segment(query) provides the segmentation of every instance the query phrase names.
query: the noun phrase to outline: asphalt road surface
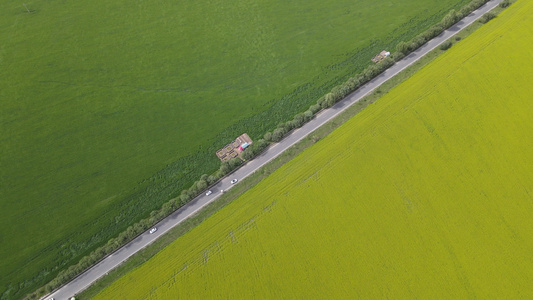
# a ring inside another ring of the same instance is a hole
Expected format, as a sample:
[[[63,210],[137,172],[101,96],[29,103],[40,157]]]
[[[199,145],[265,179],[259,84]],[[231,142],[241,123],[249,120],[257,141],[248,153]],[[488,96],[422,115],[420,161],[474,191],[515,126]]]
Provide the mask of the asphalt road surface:
[[[65,285],[43,299],[55,298],[59,300],[68,299],[82,291],[136,253],[150,244],[159,237],[197,212],[203,207],[217,199],[221,194],[221,190],[229,190],[233,185],[229,182],[233,179],[243,179],[256,171],[262,166],[278,156],[283,152],[352,105],[357,102],[385,82],[415,62],[455,34],[475,21],[485,13],[498,5],[503,0],[492,0],[463,19],[446,31],[403,59],[332,107],[324,110],[303,126],[295,131],[278,143],[272,145],[262,154],[246,164],[229,176],[223,179],[211,188],[212,194],[208,196],[202,194],[160,222],[156,225],[157,231],[151,235],[148,231],[141,235]]]

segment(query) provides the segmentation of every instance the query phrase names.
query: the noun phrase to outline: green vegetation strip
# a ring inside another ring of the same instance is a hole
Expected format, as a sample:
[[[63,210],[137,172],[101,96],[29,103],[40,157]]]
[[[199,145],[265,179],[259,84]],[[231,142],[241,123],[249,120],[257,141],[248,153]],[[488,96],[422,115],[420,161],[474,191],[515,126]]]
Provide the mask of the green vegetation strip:
[[[521,49],[531,47],[531,40],[522,38],[531,31],[533,2],[519,1],[509,10],[393,90],[377,103],[281,168],[227,207],[156,255],[150,262],[136,269],[97,296],[98,299],[144,297],[155,299],[183,297],[213,298],[288,297],[312,297],[339,296],[421,298],[502,298],[531,297],[533,293],[529,280],[533,274],[533,266],[528,254],[533,244],[530,232],[533,209],[531,202],[532,176],[530,165],[523,163],[532,160],[533,109],[527,87],[533,77],[532,58],[524,55]]]
[[[97,293],[130,271],[141,265],[179,237],[186,233],[258,183],[280,167],[294,158],[311,146],[328,135],[341,125],[386,94],[394,87],[403,82],[427,64],[440,55],[444,51],[436,49],[429,53],[411,66],[407,68],[390,80],[385,83],[378,89],[355,105],[350,107],[334,119],[326,124],[285,152],[274,160],[263,167],[257,172],[242,181],[231,190],[190,219],[179,225],[164,236],[159,239],[152,245],[143,250],[87,289],[80,294],[81,299],[88,299],[95,296]],[[452,45],[458,43],[477,29],[483,25],[479,22],[475,22],[457,34],[449,41]],[[494,14],[499,14],[503,9],[500,7],[493,10]]]

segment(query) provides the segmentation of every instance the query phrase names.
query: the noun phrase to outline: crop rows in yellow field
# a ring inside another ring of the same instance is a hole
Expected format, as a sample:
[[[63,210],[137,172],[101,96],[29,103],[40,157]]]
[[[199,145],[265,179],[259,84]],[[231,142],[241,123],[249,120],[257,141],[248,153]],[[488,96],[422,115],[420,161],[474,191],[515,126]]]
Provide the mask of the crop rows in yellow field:
[[[460,43],[330,135],[281,168],[245,194],[186,235],[176,241],[148,262],[123,277],[98,295],[96,299],[233,299],[382,298],[459,299],[463,298],[500,299],[533,298],[533,96],[531,90],[533,79],[533,56],[529,53],[533,46],[533,1],[521,0]]]

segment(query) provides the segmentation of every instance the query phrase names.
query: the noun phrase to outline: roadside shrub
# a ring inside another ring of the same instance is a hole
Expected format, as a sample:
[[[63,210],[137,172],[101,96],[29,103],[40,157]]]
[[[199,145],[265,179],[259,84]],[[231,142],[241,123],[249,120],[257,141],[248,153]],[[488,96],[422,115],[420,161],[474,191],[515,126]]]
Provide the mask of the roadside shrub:
[[[218,179],[217,177],[213,175],[209,175],[207,178],[207,181],[208,185],[211,185],[215,183]]]
[[[270,146],[270,143],[269,142],[262,139],[261,139],[257,142],[261,145],[258,146],[258,150],[259,148],[261,153],[263,151]]]
[[[302,114],[302,118],[291,120],[293,121],[290,121],[292,125],[292,129],[300,128],[304,123],[303,115]]]
[[[380,71],[380,73],[384,71],[393,65],[394,65],[395,62],[393,58],[389,57],[388,57],[379,63]]]
[[[180,197],[184,198],[184,200],[188,200],[189,198],[188,199],[189,195],[188,190],[182,190],[181,195],[180,193]]]
[[[444,31],[444,27],[440,24],[437,24],[428,29],[424,34],[424,36],[426,40],[426,42],[433,38],[438,36]]]
[[[480,7],[489,1],[490,0],[476,0],[472,1],[472,2],[474,6],[474,9],[473,7],[472,11]]]
[[[278,124],[277,128],[280,129],[286,130],[284,131],[287,132],[291,130],[289,122],[291,121],[286,121],[288,122]]]
[[[483,23],[484,24],[488,22],[497,16],[495,14],[491,12],[488,12],[484,14],[479,20],[479,22]]]
[[[314,114],[311,110],[307,110],[303,115],[304,115],[304,122],[307,122],[312,119]]]
[[[363,83],[365,83],[369,81],[372,78],[370,72],[371,74],[371,70],[369,70],[375,66],[373,65],[370,66],[364,70],[358,75],[358,79]]]
[[[185,194],[181,194],[179,197],[180,201],[180,206],[181,206],[187,203],[191,200],[190,196],[186,193]]]
[[[444,42],[439,46],[440,49],[444,51],[450,48],[452,45],[451,41],[448,40]]]
[[[159,209],[155,211],[157,212],[154,217],[155,219],[155,221],[154,223],[151,224],[154,224],[155,222],[159,222],[159,221],[165,217],[165,213],[164,213],[163,209]]]
[[[327,94],[321,98],[318,103],[320,104],[321,108],[321,109],[325,109],[329,107],[328,103],[326,99]]]
[[[485,4],[489,0],[474,0],[468,4],[461,9],[460,12],[463,17],[464,17],[468,16],[471,12]]]
[[[208,187],[208,184],[206,180],[204,179],[200,179],[196,184],[197,189],[198,191],[202,191]],[[207,175],[205,175],[205,176],[207,180]]]
[[[215,176],[220,179],[221,178],[222,178],[227,174],[223,174],[221,170],[220,169],[215,172]]]
[[[253,153],[251,146],[245,150],[241,155],[243,159],[247,161],[248,160],[253,159],[251,158],[255,157],[255,153]]]
[[[254,143],[257,151],[258,151],[258,153],[262,151],[269,146],[269,143],[263,139],[260,139]]]
[[[373,79],[383,72],[395,63],[395,60],[389,57],[388,57],[383,60],[377,64],[373,65],[371,65],[364,70],[359,74],[358,79],[361,84],[365,83]]]
[[[290,132],[288,131],[292,130],[292,125],[291,121],[293,120],[290,120],[282,124],[279,124],[281,125],[277,128],[283,129],[286,132]]]
[[[313,114],[313,115],[320,111],[321,109],[320,105],[318,104],[313,104],[315,105],[311,105],[309,109],[309,112],[310,110]]]
[[[335,99],[335,103],[339,101],[349,94],[351,91],[347,83],[345,83],[334,87],[331,92],[333,95]]]
[[[511,4],[509,0],[505,0],[501,2],[500,2],[499,6],[502,8],[507,8]]]
[[[458,14],[455,10],[451,10],[442,20],[439,24],[443,26],[443,29],[447,29],[449,28],[456,23],[460,18],[462,14],[460,13]]]
[[[223,162],[220,167],[219,170],[219,174],[222,175],[218,178],[220,178],[227,174],[231,171],[231,168],[228,162]]]
[[[230,160],[229,161],[229,165],[232,171],[233,170],[235,169],[242,164],[242,160],[240,158],[236,157],[237,158],[234,158]]]
[[[265,132],[263,139],[264,137],[264,140],[271,142],[272,140],[272,134],[271,132],[267,132],[266,134]]]
[[[333,106],[336,102],[336,98],[334,94],[330,92],[331,93],[326,94],[325,99],[325,108],[328,108]]]
[[[117,240],[120,244],[122,244],[127,241],[127,237],[126,235],[121,233],[118,237]]]
[[[294,119],[293,119],[295,123],[296,127],[295,128],[301,127],[304,123],[305,122],[305,118],[303,113],[298,113],[300,114],[295,115]]]
[[[391,57],[395,62],[399,61],[405,57],[405,54],[399,51],[397,51],[393,53],[392,52]]]
[[[409,45],[411,43],[409,43],[402,41],[397,45],[396,50],[404,55],[404,56],[410,53],[411,51]]]
[[[347,95],[355,90],[360,87],[360,82],[355,77],[351,77],[346,81],[344,85],[347,90],[346,96]]]
[[[198,191],[199,193],[197,186],[197,182],[194,182],[192,186],[189,188],[188,192],[192,199],[193,198],[198,194]]]
[[[96,261],[101,257],[105,255],[105,249],[104,251],[103,247],[98,247],[94,252],[90,254],[92,258]],[[140,232],[139,231],[136,226],[138,223],[134,225],[136,232]]]
[[[318,104],[321,108],[321,109],[326,107],[325,104],[325,95],[323,96],[317,101],[317,106]]]
[[[135,234],[135,230],[133,226],[129,226],[126,230],[126,235],[130,237],[131,237]],[[169,203],[164,203],[167,204]],[[164,204],[163,207],[165,206]]]
[[[363,71],[363,78],[365,82],[367,82],[371,80],[381,73],[381,66],[378,64],[374,65],[372,65]]]
[[[290,120],[286,122],[284,126],[286,132],[288,132],[298,127],[297,125],[298,125],[296,121],[292,120]]]
[[[411,48],[411,52],[414,51],[419,48],[427,42],[423,35],[417,35],[413,40],[413,41],[410,46]]]
[[[175,198],[171,200],[167,203],[171,203],[170,204],[173,210],[177,209],[179,206],[179,202],[177,198]]]
[[[470,8],[470,5],[466,6],[465,6],[460,9],[459,13],[463,16],[465,17],[469,15],[469,14],[474,10]]]
[[[272,134],[272,141],[274,142],[278,142],[283,138],[286,133],[285,129],[283,128],[278,128],[274,130]]]
[[[242,157],[246,160],[252,159],[253,158],[262,152],[269,144],[268,142],[262,139],[261,139],[255,142],[254,143],[242,153]]]
[[[150,224],[154,224],[158,222],[159,221],[157,217],[156,216],[152,216],[154,217],[151,217],[148,219]],[[118,242],[115,246],[115,250],[119,248],[122,245],[119,243]]]
[[[163,216],[163,218],[167,215],[168,215],[173,212],[173,207],[171,203],[169,202],[167,202],[162,205],[161,212]],[[133,233],[129,236],[132,237],[133,237],[135,232],[131,232]]]

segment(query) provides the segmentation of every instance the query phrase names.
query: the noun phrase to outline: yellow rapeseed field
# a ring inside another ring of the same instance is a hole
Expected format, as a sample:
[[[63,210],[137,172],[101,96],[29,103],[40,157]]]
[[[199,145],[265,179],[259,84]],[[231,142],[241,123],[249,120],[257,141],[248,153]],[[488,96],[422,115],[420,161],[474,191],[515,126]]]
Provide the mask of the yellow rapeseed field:
[[[148,262],[129,273],[99,294],[96,299],[299,299],[320,298],[408,299],[465,298],[500,299],[533,298],[533,91],[533,38],[533,1],[521,0],[466,39],[460,42],[414,76],[279,170],[199,226],[166,248]]]

